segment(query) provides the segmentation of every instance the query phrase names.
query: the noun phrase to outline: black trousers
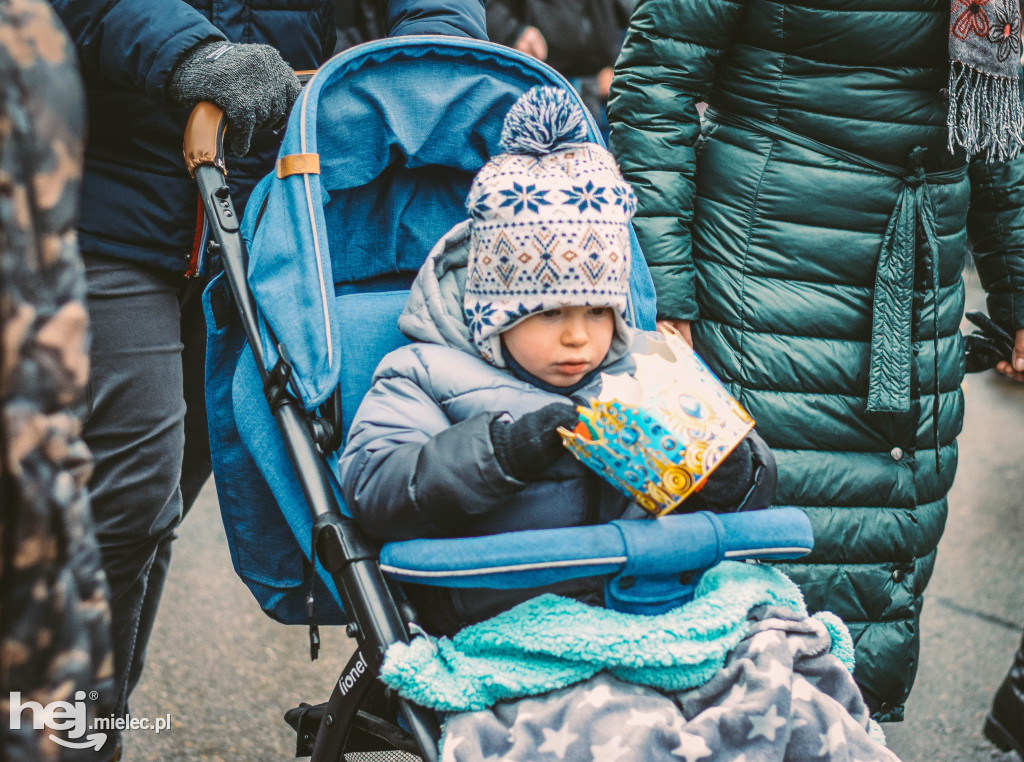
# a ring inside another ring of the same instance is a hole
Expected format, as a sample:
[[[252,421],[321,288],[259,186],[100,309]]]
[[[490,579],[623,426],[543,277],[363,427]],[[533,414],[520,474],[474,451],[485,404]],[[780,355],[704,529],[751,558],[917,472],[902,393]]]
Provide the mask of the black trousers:
[[[94,454],[95,468],[90,483],[90,496],[104,567],[110,584],[117,712],[126,713],[130,692],[139,680],[170,560],[174,531],[211,473],[203,383],[205,352],[205,330],[201,305],[202,279],[187,281],[180,276],[93,253],[84,253],[92,336],[90,376],[84,438]]]

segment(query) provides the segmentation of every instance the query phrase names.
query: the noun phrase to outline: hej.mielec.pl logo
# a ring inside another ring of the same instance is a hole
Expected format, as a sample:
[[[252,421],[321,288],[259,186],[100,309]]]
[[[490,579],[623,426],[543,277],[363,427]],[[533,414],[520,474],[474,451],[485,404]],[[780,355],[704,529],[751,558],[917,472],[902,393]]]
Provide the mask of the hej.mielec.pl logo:
[[[57,701],[44,705],[34,701],[21,702],[21,692],[11,692],[10,697],[10,729],[19,731],[23,720],[30,721],[34,730],[46,729],[67,735],[63,737],[52,734],[48,737],[55,743],[70,748],[82,748],[93,747],[99,750],[107,739],[107,733],[98,731],[121,730],[153,730],[158,733],[171,727],[171,714],[156,719],[132,717],[131,715],[95,718],[90,725],[87,716],[84,691],[76,691],[75,702]],[[94,701],[97,697],[96,692],[91,692],[88,697]]]

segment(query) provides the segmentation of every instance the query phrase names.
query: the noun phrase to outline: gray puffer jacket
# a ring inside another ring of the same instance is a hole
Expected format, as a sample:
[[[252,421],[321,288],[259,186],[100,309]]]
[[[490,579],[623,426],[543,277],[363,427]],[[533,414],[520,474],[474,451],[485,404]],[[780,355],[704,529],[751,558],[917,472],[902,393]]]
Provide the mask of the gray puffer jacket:
[[[453,229],[435,247],[420,270],[398,326],[414,342],[384,356],[355,417],[339,464],[345,502],[368,535],[381,542],[430,537],[480,536],[510,531],[588,525],[644,515],[638,507],[566,452],[546,472],[543,479],[527,484],[506,474],[495,459],[489,424],[501,415],[513,420],[555,402],[572,402],[563,395],[546,391],[482,360],[471,340],[462,309],[469,235],[467,221]],[[433,633],[447,633],[489,617],[542,591],[452,590],[408,587],[424,626]],[[550,591],[600,604],[603,594],[600,580],[576,580]],[[634,370],[632,358],[617,341],[601,370],[615,375]],[[652,343],[663,341],[659,333],[633,332],[631,352],[650,353]],[[600,393],[600,373],[572,396],[588,400]]]
[[[412,287],[410,298],[399,321],[400,330],[414,342],[388,354],[377,367],[372,384],[355,417],[341,461],[341,475],[347,503],[362,526],[374,539],[389,541],[423,537],[484,535],[527,528],[561,527],[609,521],[621,517],[630,501],[599,480],[567,452],[553,465],[544,480],[526,484],[506,475],[496,461],[489,433],[490,421],[503,414],[515,419],[554,402],[570,403],[565,396],[542,390],[485,361],[478,354],[461,315],[469,228],[464,225],[455,228],[427,259]],[[605,363],[606,372],[626,373],[634,369],[631,356]],[[586,400],[600,392],[599,374],[576,395]],[[637,333],[637,342],[648,342],[646,334]]]

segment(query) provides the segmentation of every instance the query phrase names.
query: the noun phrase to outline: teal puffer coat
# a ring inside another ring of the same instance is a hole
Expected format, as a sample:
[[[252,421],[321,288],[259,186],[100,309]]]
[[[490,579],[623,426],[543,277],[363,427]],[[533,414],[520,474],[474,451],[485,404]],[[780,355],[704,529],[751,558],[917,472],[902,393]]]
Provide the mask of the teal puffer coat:
[[[877,718],[899,720],[917,667],[921,597],[933,568],[957,461],[956,439],[962,424],[963,349],[958,328],[964,301],[961,274],[969,228],[991,314],[1008,329],[1024,328],[1024,159],[1000,165],[972,164],[946,150],[949,0],[899,0],[881,5],[866,0],[638,0],[617,68],[610,104],[613,149],[639,197],[636,228],[655,279],[660,317],[694,320],[694,344],[752,414],[777,456],[780,484],[776,503],[804,506],[816,530],[813,556],[785,569],[801,587],[812,610],[832,609],[848,623],[857,645],[856,677]],[[710,104],[702,127],[696,106],[701,100]]]

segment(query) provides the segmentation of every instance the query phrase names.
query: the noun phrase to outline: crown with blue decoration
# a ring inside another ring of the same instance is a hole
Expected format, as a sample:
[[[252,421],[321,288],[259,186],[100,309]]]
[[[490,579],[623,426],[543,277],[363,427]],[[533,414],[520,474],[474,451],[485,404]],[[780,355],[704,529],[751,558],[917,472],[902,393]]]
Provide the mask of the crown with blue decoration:
[[[669,334],[652,354],[634,354],[635,368],[633,375],[602,375],[601,395],[586,407],[579,407],[579,422],[572,432],[560,429],[566,447],[583,463],[653,516],[668,514],[702,486],[706,479],[752,429],[755,422],[679,335]]]
[[[499,334],[532,314],[563,306],[605,306],[615,308],[617,345],[623,349],[630,344],[626,318],[630,261],[629,221],[637,207],[633,190],[623,178],[611,153],[587,139],[585,114],[567,92],[553,87],[534,87],[518,99],[505,117],[500,144],[503,152],[489,160],[475,177],[466,202],[470,215],[470,246],[464,302],[465,316],[481,356],[499,367],[503,365]]]

